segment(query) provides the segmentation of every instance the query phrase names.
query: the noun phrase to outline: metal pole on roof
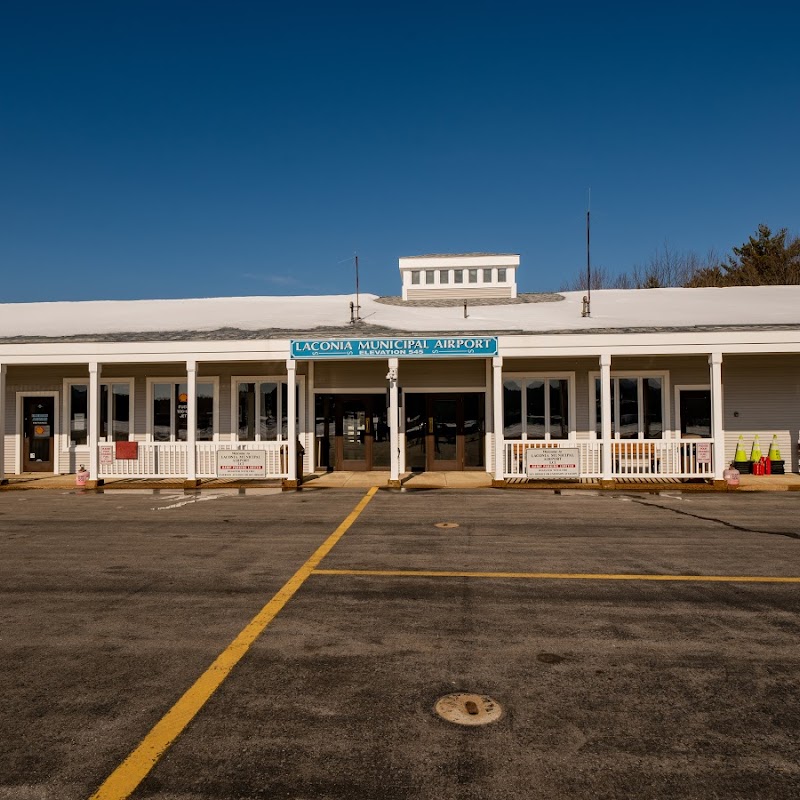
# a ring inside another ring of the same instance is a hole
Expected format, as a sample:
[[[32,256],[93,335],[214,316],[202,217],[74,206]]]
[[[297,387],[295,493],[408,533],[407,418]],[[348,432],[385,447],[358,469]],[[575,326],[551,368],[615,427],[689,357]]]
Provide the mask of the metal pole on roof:
[[[590,215],[591,193],[591,187],[588,190],[588,197],[586,219],[586,246],[587,268],[587,292],[585,308],[583,316],[588,317],[591,315],[591,273],[590,250]]]
[[[360,310],[359,287],[359,262],[358,255],[354,253],[355,267],[355,276],[356,298],[355,310],[356,312],[356,321],[360,320]]]

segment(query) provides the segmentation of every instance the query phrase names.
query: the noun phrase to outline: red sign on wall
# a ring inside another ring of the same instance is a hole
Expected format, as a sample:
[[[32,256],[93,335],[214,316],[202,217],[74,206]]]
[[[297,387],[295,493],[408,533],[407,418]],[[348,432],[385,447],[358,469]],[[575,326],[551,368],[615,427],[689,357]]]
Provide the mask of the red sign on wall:
[[[138,459],[138,442],[116,441],[115,459],[120,460],[134,460]]]

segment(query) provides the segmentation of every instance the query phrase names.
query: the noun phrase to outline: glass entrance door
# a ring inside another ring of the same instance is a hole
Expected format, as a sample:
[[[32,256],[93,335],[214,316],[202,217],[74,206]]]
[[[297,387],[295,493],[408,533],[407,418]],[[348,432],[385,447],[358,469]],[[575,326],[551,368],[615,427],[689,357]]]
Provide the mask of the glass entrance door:
[[[429,398],[429,419],[428,426],[430,439],[429,460],[428,469],[433,470],[463,470],[463,414],[459,397],[452,395],[434,395]]]
[[[318,464],[331,470],[360,471],[389,468],[389,429],[386,402],[384,394],[364,395],[318,394],[315,399],[316,417],[316,440]]]
[[[54,472],[54,417],[55,401],[53,397],[23,397],[23,434],[22,471],[27,472]]]
[[[483,393],[445,394],[419,394],[411,393],[405,395],[406,439],[406,468],[411,471],[460,470],[484,467],[485,406]]]
[[[366,398],[354,397],[343,397],[338,405],[336,424],[337,431],[338,469],[347,470],[367,470],[371,461],[372,439],[372,421],[368,411]]]

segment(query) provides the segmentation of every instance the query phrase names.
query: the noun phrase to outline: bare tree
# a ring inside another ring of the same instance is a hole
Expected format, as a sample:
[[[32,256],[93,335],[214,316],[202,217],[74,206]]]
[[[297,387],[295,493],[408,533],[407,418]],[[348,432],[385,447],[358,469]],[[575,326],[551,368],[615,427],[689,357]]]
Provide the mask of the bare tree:
[[[634,288],[630,283],[630,277],[624,274],[618,275],[612,275],[606,267],[602,266],[592,267],[591,282],[591,286],[592,290]],[[587,276],[585,270],[574,277],[573,280],[563,285],[560,291],[586,291],[587,287]]]
[[[722,262],[713,250],[703,258],[692,252],[682,252],[674,250],[665,242],[663,249],[655,251],[647,263],[634,265],[631,270],[613,275],[604,266],[594,269],[592,275],[592,289],[638,289],[706,285],[722,285],[713,282]],[[561,290],[566,291],[585,291],[587,286],[586,273],[580,273]],[[700,284],[696,281],[709,281]]]

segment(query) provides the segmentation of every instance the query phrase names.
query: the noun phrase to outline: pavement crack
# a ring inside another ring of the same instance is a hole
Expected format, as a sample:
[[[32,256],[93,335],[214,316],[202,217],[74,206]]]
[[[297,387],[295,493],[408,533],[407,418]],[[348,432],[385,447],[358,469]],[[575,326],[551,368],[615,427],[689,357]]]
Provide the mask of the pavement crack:
[[[773,531],[750,528],[743,526],[714,517],[707,517],[677,508],[649,501],[633,496],[628,496],[631,501],[647,507],[653,507],[674,513],[683,516],[719,524],[737,531],[742,532],[775,536],[780,536],[797,540],[800,540],[800,534],[792,532],[787,532]]]

